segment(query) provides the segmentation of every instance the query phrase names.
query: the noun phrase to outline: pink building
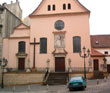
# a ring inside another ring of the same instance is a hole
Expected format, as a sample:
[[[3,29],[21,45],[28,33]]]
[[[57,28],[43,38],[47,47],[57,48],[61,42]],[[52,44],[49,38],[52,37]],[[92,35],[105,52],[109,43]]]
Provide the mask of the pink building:
[[[83,72],[84,70],[84,59],[79,55],[81,50],[83,53],[83,48],[85,45],[86,49],[86,55],[87,53],[87,49],[91,49],[91,58],[90,56],[85,59],[86,63],[85,68],[86,66],[88,72],[92,72],[96,70],[103,71],[103,69],[101,68],[104,63],[103,59],[105,58],[105,55],[99,51],[95,50],[92,46],[92,50],[91,48],[90,33],[89,27],[89,23],[90,11],[83,6],[78,0],[42,0],[42,2],[41,3],[33,13],[29,15],[30,19],[30,26],[28,26],[24,24],[22,24],[18,26],[14,29],[14,33],[8,38],[5,38],[3,42],[3,57],[4,57],[8,60],[8,64],[7,68],[13,68],[13,70],[23,70],[30,71],[30,69],[37,72],[41,71],[45,71],[48,67],[50,72]],[[98,66],[96,60],[94,59],[98,59]]]

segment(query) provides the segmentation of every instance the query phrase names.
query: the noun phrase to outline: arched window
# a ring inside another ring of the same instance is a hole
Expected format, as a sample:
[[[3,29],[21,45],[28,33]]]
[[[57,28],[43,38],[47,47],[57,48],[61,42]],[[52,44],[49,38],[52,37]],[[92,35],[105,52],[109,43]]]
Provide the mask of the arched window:
[[[53,6],[53,10],[57,9],[56,8],[54,4]]]
[[[47,38],[40,38],[40,53],[47,53]]]
[[[69,2],[68,6],[68,9],[71,9],[71,4]]]
[[[20,41],[19,43],[18,52],[21,53],[25,53],[25,43],[26,45],[25,41]]]
[[[74,37],[73,38],[73,52],[76,53],[81,51],[81,37],[80,36],[76,36]]]
[[[52,10],[51,9],[51,6],[49,4],[48,6],[48,11]]]
[[[63,4],[63,10],[67,9],[66,8],[66,4]]]

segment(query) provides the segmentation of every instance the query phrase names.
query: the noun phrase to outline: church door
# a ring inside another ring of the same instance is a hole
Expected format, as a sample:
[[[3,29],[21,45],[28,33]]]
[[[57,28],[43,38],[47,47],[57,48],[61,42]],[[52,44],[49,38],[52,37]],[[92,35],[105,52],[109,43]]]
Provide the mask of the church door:
[[[110,64],[107,64],[107,72],[110,73]]]
[[[24,70],[25,68],[25,58],[19,58],[18,61],[18,70]]]
[[[63,57],[56,57],[55,60],[55,72],[65,72],[65,58]]]
[[[99,63],[98,59],[94,59],[93,63],[94,61],[94,71],[99,71]]]

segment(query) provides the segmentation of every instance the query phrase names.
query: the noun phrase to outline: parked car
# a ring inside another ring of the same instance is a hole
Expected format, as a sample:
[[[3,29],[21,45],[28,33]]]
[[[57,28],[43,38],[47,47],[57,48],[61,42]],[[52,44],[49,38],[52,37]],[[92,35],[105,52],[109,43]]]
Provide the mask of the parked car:
[[[84,80],[83,76],[75,76],[71,77],[71,78],[68,83],[68,87],[71,92],[73,89],[83,89],[84,90],[85,89],[87,84],[85,78]]]

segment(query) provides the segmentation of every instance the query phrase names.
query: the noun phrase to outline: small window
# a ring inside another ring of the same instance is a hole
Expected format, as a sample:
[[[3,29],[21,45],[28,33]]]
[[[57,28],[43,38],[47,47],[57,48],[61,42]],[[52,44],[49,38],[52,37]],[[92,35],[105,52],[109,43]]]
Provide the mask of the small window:
[[[52,10],[51,9],[51,6],[49,4],[48,6],[48,11]]]
[[[99,43],[97,40],[96,42],[97,46]]]
[[[105,51],[105,54],[108,54],[108,51]]]
[[[66,8],[66,4],[63,4],[63,10],[67,9]]]
[[[2,25],[0,25],[0,35],[2,32]]]
[[[53,10],[55,10],[55,5],[53,5]]]
[[[71,9],[71,4],[68,4],[68,9]]]

